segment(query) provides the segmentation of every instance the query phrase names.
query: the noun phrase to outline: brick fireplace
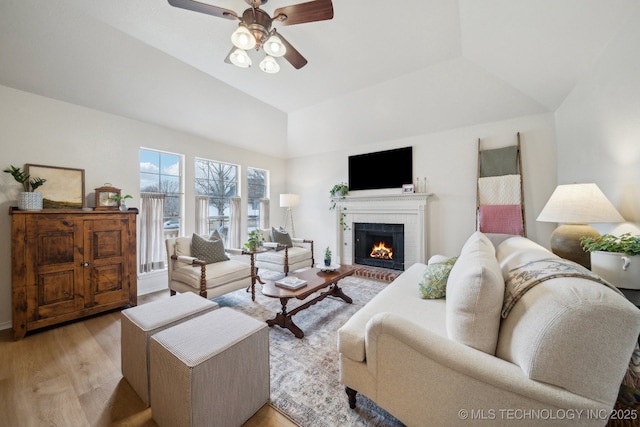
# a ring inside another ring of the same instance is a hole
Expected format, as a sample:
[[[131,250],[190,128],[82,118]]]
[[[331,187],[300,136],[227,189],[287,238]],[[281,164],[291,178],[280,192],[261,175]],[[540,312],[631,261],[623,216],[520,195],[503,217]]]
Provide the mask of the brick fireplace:
[[[402,227],[402,243],[393,243],[394,254],[402,254],[404,259],[401,265],[390,266],[388,262],[384,267],[403,270],[416,262],[426,263],[428,258],[427,237],[428,224],[427,211],[427,201],[430,194],[426,193],[411,193],[413,194],[375,195],[364,195],[356,194],[347,196],[344,200],[336,199],[337,208],[336,213],[338,252],[340,263],[348,265],[361,264],[361,256],[356,257],[356,247],[359,243],[356,234],[356,224],[378,224],[397,225]],[[344,222],[351,228],[345,231],[340,224],[340,216],[343,211],[345,215]],[[374,262],[365,265],[382,266]]]

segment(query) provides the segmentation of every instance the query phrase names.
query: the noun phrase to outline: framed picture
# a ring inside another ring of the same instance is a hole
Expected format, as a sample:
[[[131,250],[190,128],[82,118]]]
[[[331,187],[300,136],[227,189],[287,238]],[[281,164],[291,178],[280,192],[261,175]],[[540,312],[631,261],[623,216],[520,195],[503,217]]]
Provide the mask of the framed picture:
[[[402,192],[403,194],[408,193],[414,193],[414,185],[412,184],[404,184],[402,187]]]
[[[44,184],[35,191],[42,193],[44,209],[82,209],[84,206],[84,169],[77,169],[43,165],[27,164],[24,170],[33,178],[37,177],[47,180]]]

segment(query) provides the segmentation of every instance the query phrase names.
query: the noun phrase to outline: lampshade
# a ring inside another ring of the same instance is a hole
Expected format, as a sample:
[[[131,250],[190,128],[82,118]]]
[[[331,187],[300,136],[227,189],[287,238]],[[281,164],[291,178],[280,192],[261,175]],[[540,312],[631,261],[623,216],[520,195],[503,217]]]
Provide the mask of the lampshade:
[[[273,74],[277,73],[280,69],[280,67],[276,60],[272,57],[267,55],[260,63],[259,65],[262,71],[267,72],[265,73]]]
[[[247,50],[256,47],[256,40],[254,35],[250,32],[248,28],[241,24],[234,32],[231,36],[231,40],[234,46],[238,47],[240,49]]]
[[[273,35],[264,43],[263,47],[264,51],[269,55],[275,57],[282,57],[286,52],[286,48],[279,37],[277,35]]]
[[[625,220],[601,191],[596,184],[581,184],[559,185],[555,190],[539,215],[536,221],[564,223],[554,230],[551,236],[551,249],[553,253],[561,257],[575,262],[587,268],[591,268],[590,254],[582,248],[581,241],[582,237],[596,237],[601,234],[588,223],[599,223],[623,222]]]
[[[241,68],[246,68],[250,67],[252,63],[251,59],[248,55],[247,52],[241,49],[235,49],[231,54],[229,58],[232,63],[237,66]]]
[[[294,207],[298,206],[300,201],[300,196],[296,194],[280,194],[280,207],[288,207],[286,208]]]
[[[589,183],[587,184],[579,184],[559,185],[555,190],[539,215],[536,221],[575,224],[608,223],[623,222],[624,219],[602,192],[595,183]]]

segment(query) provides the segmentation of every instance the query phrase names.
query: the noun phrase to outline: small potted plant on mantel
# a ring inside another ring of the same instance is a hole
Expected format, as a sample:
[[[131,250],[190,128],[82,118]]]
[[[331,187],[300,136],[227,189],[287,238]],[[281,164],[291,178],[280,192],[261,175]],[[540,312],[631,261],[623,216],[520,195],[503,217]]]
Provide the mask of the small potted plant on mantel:
[[[346,183],[342,182],[333,186],[330,191],[330,198],[331,204],[329,209],[334,211],[337,207],[337,200],[344,200],[349,191],[349,187]],[[349,225],[345,222],[346,212],[346,207],[342,207],[340,214],[340,224],[345,232],[350,229]]]
[[[596,237],[582,237],[581,242],[584,250],[590,252],[591,262],[591,270],[618,288],[629,289],[640,289],[640,236],[634,236],[629,233],[625,233],[619,236],[615,236],[610,234],[606,234]]]
[[[11,174],[16,181],[22,184],[24,191],[19,193],[18,198],[18,208],[21,210],[42,210],[43,204],[42,193],[33,191],[44,184],[47,180],[38,177],[32,178],[20,168],[10,165],[10,168],[5,169],[4,172]]]

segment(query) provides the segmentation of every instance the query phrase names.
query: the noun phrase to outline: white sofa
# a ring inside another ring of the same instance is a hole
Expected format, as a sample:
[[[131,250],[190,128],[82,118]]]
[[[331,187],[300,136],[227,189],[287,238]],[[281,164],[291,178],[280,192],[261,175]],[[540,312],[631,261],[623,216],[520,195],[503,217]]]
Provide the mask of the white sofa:
[[[418,284],[429,266],[414,264],[348,320],[338,332],[338,348],[340,355],[340,376],[353,409],[356,404],[356,392],[365,395],[408,426],[497,425],[561,425],[602,426],[606,424],[640,332],[640,311],[614,289],[595,281],[577,277],[550,277],[532,287],[517,300],[505,319],[501,317],[506,281],[512,269],[545,259],[560,259],[536,243],[522,237],[500,235],[486,236],[477,231],[469,238],[450,272],[446,289],[446,299],[421,299]]]

